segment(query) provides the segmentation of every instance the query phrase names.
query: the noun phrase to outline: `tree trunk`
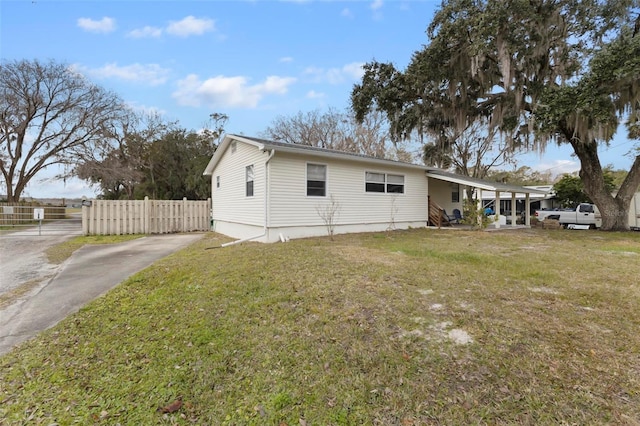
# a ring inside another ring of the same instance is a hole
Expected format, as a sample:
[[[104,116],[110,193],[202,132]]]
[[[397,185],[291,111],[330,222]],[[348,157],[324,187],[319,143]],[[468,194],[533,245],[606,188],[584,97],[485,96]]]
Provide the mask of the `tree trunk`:
[[[607,190],[602,169],[597,150],[598,146],[596,141],[583,142],[571,137],[567,137],[581,163],[580,177],[583,183],[585,192],[591,199],[597,207],[602,217],[602,223],[601,230],[608,231],[629,231],[628,214],[631,200],[640,183],[640,156],[637,157],[620,189],[615,197]]]

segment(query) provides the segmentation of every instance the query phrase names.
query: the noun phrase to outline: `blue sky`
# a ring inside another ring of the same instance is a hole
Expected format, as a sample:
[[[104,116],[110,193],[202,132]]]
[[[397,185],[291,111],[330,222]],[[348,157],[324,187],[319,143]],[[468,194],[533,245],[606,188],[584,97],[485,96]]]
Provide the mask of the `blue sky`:
[[[255,135],[266,129],[277,116],[331,107],[342,110],[348,106],[351,89],[361,76],[361,64],[373,60],[392,62],[401,70],[409,63],[412,54],[427,42],[425,31],[440,0],[415,1],[389,0],[359,1],[103,1],[3,0],[0,4],[0,58],[7,60],[25,59],[52,60],[69,64],[96,83],[119,94],[128,104],[137,109],[155,111],[189,129],[201,129],[210,113],[219,112],[229,115],[227,132]],[[556,173],[578,170],[579,165],[569,149],[550,146],[544,155],[530,154],[519,157],[519,163],[540,170],[552,169]],[[91,197],[95,194],[84,182],[72,180],[65,183],[36,180],[28,187],[25,196]],[[628,169],[632,161],[623,155],[633,147],[622,130],[611,144],[611,149],[602,153],[602,163]]]

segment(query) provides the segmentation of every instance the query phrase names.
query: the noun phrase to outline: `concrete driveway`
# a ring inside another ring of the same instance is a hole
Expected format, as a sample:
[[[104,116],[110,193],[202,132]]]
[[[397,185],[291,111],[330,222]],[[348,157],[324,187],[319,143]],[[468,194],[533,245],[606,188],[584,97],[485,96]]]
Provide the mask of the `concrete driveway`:
[[[51,278],[46,279],[31,291],[0,310],[0,355],[9,352],[13,346],[34,336],[38,333],[53,326],[70,314],[75,312],[90,301],[103,294],[133,274],[149,266],[158,260],[202,238],[204,234],[195,233],[191,234],[174,234],[149,236],[117,244],[86,246],[78,250],[66,261],[58,267],[37,261],[21,263],[26,270],[22,271],[14,266],[9,278],[5,278],[5,263],[9,265],[13,251],[19,246],[31,247],[31,251],[35,252],[34,245],[43,246],[50,243],[43,240],[28,241],[18,239],[11,248],[4,236],[0,241],[2,257],[0,257],[2,284],[0,291],[16,287],[28,280],[53,274]],[[39,256],[32,253],[35,259]]]

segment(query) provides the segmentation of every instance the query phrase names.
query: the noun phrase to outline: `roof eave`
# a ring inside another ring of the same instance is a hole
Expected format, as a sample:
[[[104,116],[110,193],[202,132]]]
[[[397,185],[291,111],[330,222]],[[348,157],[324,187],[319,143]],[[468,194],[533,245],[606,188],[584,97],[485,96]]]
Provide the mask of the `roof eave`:
[[[485,190],[497,192],[508,192],[520,194],[545,194],[548,192],[514,185],[508,185],[486,181],[482,181],[478,179],[467,178],[463,176],[441,171],[437,169],[429,168],[426,174],[429,177],[445,181],[473,187]]]
[[[226,150],[233,140],[237,140],[255,146],[259,149],[263,149],[263,144],[258,143],[254,141],[235,134],[227,134],[216,150],[205,169],[202,175],[208,176],[212,175],[215,167]]]
[[[290,147],[286,147],[279,145],[277,146],[266,143],[263,146],[265,150],[272,150],[299,155],[305,155],[323,158],[339,159],[347,161],[360,162],[371,164],[377,164],[381,166],[404,168],[408,168],[420,170],[427,170],[425,166],[408,163],[404,163],[396,161],[369,157],[362,157],[355,155],[345,154],[337,152],[328,151],[324,152],[318,151],[301,151],[300,148],[294,146]]]

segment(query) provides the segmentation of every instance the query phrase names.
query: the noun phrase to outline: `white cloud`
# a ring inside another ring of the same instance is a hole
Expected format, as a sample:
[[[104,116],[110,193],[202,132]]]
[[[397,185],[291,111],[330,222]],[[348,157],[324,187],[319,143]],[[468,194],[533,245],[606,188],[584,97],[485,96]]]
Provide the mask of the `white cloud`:
[[[89,69],[87,68],[78,68],[78,69],[98,78],[114,78],[134,82],[142,82],[153,86],[163,84],[167,81],[170,70],[163,68],[157,64],[139,64],[137,63],[125,66],[118,66],[117,63],[109,63],[100,68]]]
[[[325,97],[326,96],[325,93],[317,92],[314,90],[310,90],[306,95],[307,98],[312,99],[321,99]]]
[[[213,20],[205,18],[204,19],[196,18],[193,16],[188,16],[179,21],[173,21],[166,27],[166,32],[173,35],[181,37],[187,37],[191,35],[201,35],[207,32],[215,30],[215,24]]]
[[[375,11],[376,11],[383,7],[383,0],[375,0],[371,3],[370,8]]]
[[[370,5],[370,7],[373,12],[373,19],[379,21],[383,19],[383,15],[381,10],[383,5],[383,0],[374,0]]]
[[[571,160],[552,160],[554,161],[540,163],[532,167],[532,169],[537,171],[544,172],[550,172],[555,176],[564,174],[565,173],[572,173],[580,170],[580,166],[579,162]]]
[[[139,29],[135,29],[129,32],[126,36],[133,38],[156,38],[162,36],[162,29],[160,28],[150,26],[146,26]]]
[[[79,18],[77,21],[77,25],[86,31],[97,33],[108,33],[114,31],[116,28],[116,23],[114,19],[108,17],[104,17],[99,21],[88,18]]]
[[[364,74],[362,67],[365,64],[361,62],[354,62],[345,65],[340,68],[331,68],[327,69],[315,67],[309,67],[304,70],[303,74],[311,78],[315,82],[327,82],[334,85],[349,81],[349,82],[359,80]]]
[[[249,85],[248,79],[243,76],[228,77],[220,75],[203,81],[195,74],[191,74],[178,82],[178,89],[172,95],[180,105],[199,107],[205,105],[212,107],[256,108],[264,96],[271,94],[286,94],[289,86],[297,80],[290,77],[269,76],[263,82],[253,85]]]
[[[353,14],[349,8],[345,8],[341,11],[340,15],[343,17],[349,18],[353,18],[354,15]]]
[[[294,62],[292,57],[283,57],[279,59],[279,62],[286,63]]]
[[[364,74],[363,66],[366,65],[362,62],[354,62],[343,66],[342,71],[344,74],[350,77],[355,80],[358,80],[362,78]]]

